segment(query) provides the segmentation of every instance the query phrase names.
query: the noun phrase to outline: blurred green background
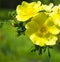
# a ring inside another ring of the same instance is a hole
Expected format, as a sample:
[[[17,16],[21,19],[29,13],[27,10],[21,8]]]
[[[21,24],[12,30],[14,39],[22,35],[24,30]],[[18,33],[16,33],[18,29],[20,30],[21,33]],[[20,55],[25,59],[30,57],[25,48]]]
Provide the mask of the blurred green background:
[[[32,43],[26,36],[22,35],[18,37],[17,38],[17,34],[16,29],[18,29],[12,26],[11,25],[9,22],[10,21],[8,15],[9,11],[14,11],[15,10],[17,5],[21,3],[23,0],[0,0],[0,62],[60,62],[60,45],[59,44],[57,45],[52,49],[50,49],[51,56],[49,59],[47,51],[44,53],[42,54],[44,55],[38,55],[38,54],[37,50],[36,52],[31,52],[32,48],[34,47]],[[55,4],[53,5],[56,5],[60,4],[60,0],[39,0],[44,4],[49,4],[51,2]],[[29,2],[34,1],[39,1],[37,0],[24,0]]]

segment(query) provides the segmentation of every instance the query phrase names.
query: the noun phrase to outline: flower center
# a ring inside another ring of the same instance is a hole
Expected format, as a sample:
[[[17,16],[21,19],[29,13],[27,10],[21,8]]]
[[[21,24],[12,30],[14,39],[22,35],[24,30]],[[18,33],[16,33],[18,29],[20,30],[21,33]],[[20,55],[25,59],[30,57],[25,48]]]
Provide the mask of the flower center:
[[[47,28],[48,27],[44,26],[40,28],[37,33],[38,33],[39,36],[43,36],[47,34]]]
[[[44,25],[43,27],[41,27],[40,31],[43,35],[44,34],[47,32],[47,29]]]
[[[60,14],[60,7],[58,10],[58,14]]]

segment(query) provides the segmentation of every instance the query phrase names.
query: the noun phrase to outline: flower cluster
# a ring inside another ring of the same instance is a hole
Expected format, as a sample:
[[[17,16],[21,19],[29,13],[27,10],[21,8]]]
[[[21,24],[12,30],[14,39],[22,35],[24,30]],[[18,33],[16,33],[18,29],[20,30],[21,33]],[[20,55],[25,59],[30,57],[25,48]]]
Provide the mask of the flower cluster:
[[[20,23],[21,24],[22,22],[22,26],[24,26],[22,28],[20,27],[22,30],[22,32],[26,32],[25,33],[35,46],[37,45],[38,46],[37,49],[39,50],[40,47],[51,46],[49,47],[56,45],[58,39],[57,34],[59,34],[60,32],[60,5],[54,6],[53,3],[51,3],[48,5],[42,4],[40,1],[29,3],[25,1],[23,1],[21,5],[18,5],[16,9],[16,14],[17,12],[16,18]],[[23,30],[23,28],[24,27],[25,30]]]

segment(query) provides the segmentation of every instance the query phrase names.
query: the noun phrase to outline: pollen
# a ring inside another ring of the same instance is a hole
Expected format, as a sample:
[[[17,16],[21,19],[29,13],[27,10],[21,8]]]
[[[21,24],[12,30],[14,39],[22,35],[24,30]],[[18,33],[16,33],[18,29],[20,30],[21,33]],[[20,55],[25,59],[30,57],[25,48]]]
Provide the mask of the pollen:
[[[42,26],[37,32],[38,36],[44,36],[48,33],[47,26]]]

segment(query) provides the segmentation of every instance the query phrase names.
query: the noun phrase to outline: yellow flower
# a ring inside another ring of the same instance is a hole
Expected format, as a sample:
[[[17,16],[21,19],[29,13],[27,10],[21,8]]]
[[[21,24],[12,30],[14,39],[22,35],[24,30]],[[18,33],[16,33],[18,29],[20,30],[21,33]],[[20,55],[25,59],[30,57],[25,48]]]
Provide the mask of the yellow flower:
[[[55,25],[60,26],[60,5],[53,7],[52,12],[50,15],[51,16],[53,20]]]
[[[55,35],[60,33],[60,31],[54,23],[54,21],[52,17],[49,17],[46,21],[45,23],[48,27],[48,31],[53,34]]]
[[[47,12],[51,12],[53,10],[51,10],[53,6],[53,3],[48,4],[50,5],[46,5],[42,4],[42,10],[46,10]]]
[[[21,5],[18,5],[16,10],[17,14],[16,18],[18,18],[16,19],[23,22],[26,21],[32,17],[34,17],[41,9],[41,2],[39,0],[37,3],[35,2],[30,3],[23,1]]]
[[[41,46],[41,47],[46,45],[50,45],[51,46],[56,44],[57,38],[57,37],[52,35],[48,37],[39,37],[38,35],[34,34],[33,33],[30,37],[30,38],[34,44]]]
[[[29,22],[26,25],[25,27],[26,27],[26,34],[32,40],[33,43],[42,47],[42,46],[45,46],[45,45],[55,45],[57,40],[57,37],[55,36],[57,33],[53,32],[56,31],[54,28],[57,28],[54,26],[54,24],[51,25],[48,25],[48,23],[52,23],[52,22],[49,22],[50,21],[50,18],[48,17],[48,15],[46,15],[44,12],[40,12],[39,14],[32,18],[32,20]],[[54,27],[52,27],[53,25]],[[53,29],[55,30],[53,31]],[[46,22],[46,21],[48,21]],[[57,31],[59,31],[57,30]],[[44,17],[44,18],[43,18]],[[50,29],[50,30],[49,29]]]

